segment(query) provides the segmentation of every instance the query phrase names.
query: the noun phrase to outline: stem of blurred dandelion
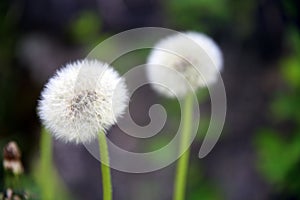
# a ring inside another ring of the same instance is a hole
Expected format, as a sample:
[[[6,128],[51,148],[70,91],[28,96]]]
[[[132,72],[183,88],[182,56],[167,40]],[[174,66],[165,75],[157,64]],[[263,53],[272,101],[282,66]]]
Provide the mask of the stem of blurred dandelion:
[[[23,189],[21,188],[20,177],[22,175],[14,174],[13,173],[6,170],[4,172],[4,188],[11,188],[15,190]]]
[[[38,179],[41,189],[42,200],[51,200],[55,199],[54,194],[55,194],[54,189],[55,185],[54,184],[54,177],[52,177],[53,164],[52,163],[52,138],[45,128],[42,128],[41,134],[40,147],[41,151],[40,158],[40,172],[38,176]]]
[[[112,200],[112,191],[111,174],[109,164],[109,155],[107,143],[106,138],[105,132],[101,131],[98,136],[99,144],[99,148],[101,161],[100,162],[101,164],[102,180],[103,196],[103,200]]]
[[[182,134],[181,136],[179,152],[182,152],[187,148],[187,149],[179,159],[177,163],[176,175],[175,179],[174,192],[174,200],[184,200],[185,198],[186,180],[189,160],[190,150],[187,146],[188,146],[191,133],[192,129],[192,120],[193,102],[193,98],[192,94],[188,94],[185,98],[184,106],[183,111],[183,123]]]

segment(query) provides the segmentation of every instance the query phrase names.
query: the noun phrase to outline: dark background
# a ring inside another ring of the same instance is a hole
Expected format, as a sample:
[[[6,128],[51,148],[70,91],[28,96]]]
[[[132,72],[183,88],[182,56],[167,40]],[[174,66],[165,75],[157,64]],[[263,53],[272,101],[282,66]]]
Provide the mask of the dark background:
[[[226,122],[220,141],[208,156],[200,160],[197,156],[202,136],[197,137],[192,146],[191,161],[188,178],[187,200],[210,199],[248,200],[279,199],[300,199],[300,63],[299,0],[257,0],[249,1],[227,0],[168,0],[164,1],[154,0],[143,1],[139,0],[23,0],[1,0],[0,5],[0,145],[1,149],[10,140],[17,141],[22,152],[26,175],[30,178],[39,154],[39,137],[40,125],[36,112],[36,105],[42,87],[58,68],[67,62],[85,57],[90,50],[105,38],[128,29],[146,26],[156,26],[169,28],[180,31],[191,30],[203,32],[211,36],[220,46],[224,55],[225,65],[222,74],[227,93],[228,107]],[[101,186],[99,164],[83,147],[54,141],[54,160],[59,175],[73,199],[101,199]],[[129,174],[113,170],[114,198],[136,200],[171,199],[175,165],[173,164],[163,169],[155,172],[143,174]],[[167,110],[176,110],[175,102],[157,96],[149,87],[144,87],[134,96],[133,117],[141,124],[149,122],[147,107],[156,102],[164,102],[169,106]],[[135,147],[135,143],[119,133],[117,128],[113,128],[108,135],[130,149]],[[209,102],[204,102],[202,106],[206,111],[209,106]],[[172,120],[176,121],[181,116],[174,114]],[[3,188],[3,175],[1,175],[0,184]],[[140,57],[142,61],[145,57],[142,52]]]

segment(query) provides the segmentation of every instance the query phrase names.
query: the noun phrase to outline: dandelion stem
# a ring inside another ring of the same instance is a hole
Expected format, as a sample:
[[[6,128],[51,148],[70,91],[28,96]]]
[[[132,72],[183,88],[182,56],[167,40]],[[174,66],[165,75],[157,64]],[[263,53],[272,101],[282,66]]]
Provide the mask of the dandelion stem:
[[[174,192],[174,200],[184,200],[185,198],[186,178],[187,176],[189,157],[190,152],[189,147],[179,159],[177,163],[176,175],[175,179]],[[189,142],[190,137],[192,128],[192,118],[193,102],[193,98],[192,94],[188,94],[186,97],[184,104],[183,117],[183,125],[181,138],[180,143],[180,152],[184,151],[187,147]]]
[[[49,174],[51,174],[53,165],[52,164],[52,138],[45,128],[42,128],[40,146],[41,151],[40,158],[40,174],[38,178],[40,183],[43,200],[51,200],[55,199],[54,194],[54,184],[52,180],[52,177],[49,177]]]
[[[112,193],[111,174],[109,164],[109,157],[108,148],[107,144],[106,137],[105,133],[101,131],[98,136],[99,143],[99,147],[101,160],[101,164],[102,180],[103,196],[103,200],[112,200]]]

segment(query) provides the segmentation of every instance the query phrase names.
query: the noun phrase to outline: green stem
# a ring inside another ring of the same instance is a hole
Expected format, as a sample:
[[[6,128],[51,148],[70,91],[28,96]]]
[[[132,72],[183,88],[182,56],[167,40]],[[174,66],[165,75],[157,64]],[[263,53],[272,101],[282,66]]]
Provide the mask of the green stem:
[[[5,189],[10,188],[14,190],[18,190],[22,189],[20,181],[20,176],[22,175],[14,174],[13,173],[13,172],[5,170],[4,171],[4,187]]]
[[[45,200],[51,200],[55,199],[54,194],[54,185],[52,179],[52,177],[49,177],[49,173],[50,175],[52,171],[52,138],[45,128],[43,128],[41,132],[40,149],[41,149],[40,160],[40,167],[41,173],[39,176],[39,180],[41,188],[42,195],[42,199]]]
[[[177,165],[174,190],[174,200],[184,200],[185,198],[186,178],[187,176],[189,157],[190,152],[189,147],[179,159],[177,163]],[[183,125],[181,138],[180,143],[180,152],[184,151],[187,148],[191,134],[192,126],[192,120],[193,102],[193,98],[192,94],[188,94],[185,99],[184,105],[183,116]]]
[[[99,143],[99,147],[101,160],[101,166],[102,178],[103,196],[103,200],[112,200],[112,193],[111,174],[109,164],[109,155],[108,148],[107,144],[106,137],[105,133],[101,131],[98,136]]]

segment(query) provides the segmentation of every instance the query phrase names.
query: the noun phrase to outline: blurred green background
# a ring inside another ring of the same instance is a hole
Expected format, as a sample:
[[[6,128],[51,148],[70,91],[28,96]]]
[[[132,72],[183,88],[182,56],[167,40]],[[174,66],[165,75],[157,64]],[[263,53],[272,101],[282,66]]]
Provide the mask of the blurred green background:
[[[203,115],[198,136],[192,146],[187,189],[187,200],[207,200],[300,199],[300,31],[299,0],[257,0],[249,1],[227,0],[147,0],[110,0],[1,0],[0,5],[0,144],[1,150],[9,140],[15,140],[19,144],[25,169],[25,179],[23,189],[38,196],[38,184],[34,181],[35,167],[39,153],[39,137],[40,125],[35,108],[43,85],[62,64],[85,56],[95,45],[112,35],[133,28],[147,26],[156,26],[169,28],[180,31],[191,30],[203,32],[211,36],[220,46],[224,54],[225,65],[222,74],[226,89],[228,101],[227,119],[221,138],[212,152],[201,161],[197,156],[208,121],[210,112],[208,100],[200,104]],[[83,147],[54,141],[54,163],[59,177],[72,199],[98,200],[101,195],[99,164]],[[136,92],[132,99],[133,118],[141,125],[149,123],[148,108],[154,103],[162,103],[169,113],[168,122],[163,133],[139,146],[138,141],[125,136],[114,126],[108,137],[126,149],[144,151],[158,148],[169,142],[180,118],[177,100],[167,100],[156,95],[148,85]],[[170,200],[172,195],[175,164],[161,170],[145,174],[128,174],[113,170],[113,179],[115,199],[146,200]],[[122,74],[135,64],[144,64],[149,51],[136,51],[122,57],[114,64]],[[0,186],[4,190],[4,173],[1,165]],[[66,199],[66,195],[58,192],[57,199]],[[199,91],[199,96],[207,93]]]

